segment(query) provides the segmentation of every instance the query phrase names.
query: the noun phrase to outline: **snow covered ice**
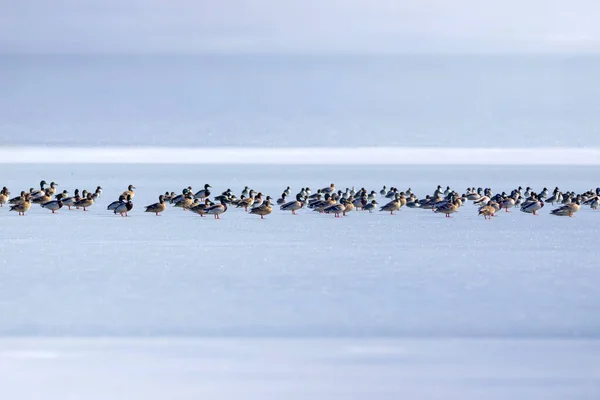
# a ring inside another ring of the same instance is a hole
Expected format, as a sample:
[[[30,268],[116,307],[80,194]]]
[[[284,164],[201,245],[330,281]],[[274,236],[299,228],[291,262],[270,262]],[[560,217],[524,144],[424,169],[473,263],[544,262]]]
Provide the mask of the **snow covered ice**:
[[[550,217],[548,204],[537,218],[514,210],[485,222],[470,203],[449,219],[425,210],[404,209],[395,216],[354,212],[340,219],[303,209],[296,217],[277,209],[264,220],[232,208],[219,221],[169,207],[161,217],[143,213],[143,206],[155,202],[159,194],[192,185],[196,190],[209,182],[217,193],[229,188],[237,192],[247,185],[277,198],[286,186],[319,188],[334,182],[340,188],[356,186],[379,191],[384,184],[413,189],[419,196],[430,192],[440,183],[462,192],[467,186],[488,186],[499,192],[519,185],[584,191],[597,186],[598,167],[321,166],[275,165],[77,165],[5,164],[2,180],[13,192],[35,186],[40,179],[57,181],[60,190],[105,188],[102,197],[87,213],[62,209],[55,215],[34,205],[25,218],[1,208],[0,339],[0,397],[5,398],[123,398],[396,398],[403,395],[413,398],[590,398],[600,397],[600,354],[599,350],[600,306],[597,236],[600,213],[584,208],[573,218]],[[131,218],[120,218],[105,209],[131,183],[137,187]]]

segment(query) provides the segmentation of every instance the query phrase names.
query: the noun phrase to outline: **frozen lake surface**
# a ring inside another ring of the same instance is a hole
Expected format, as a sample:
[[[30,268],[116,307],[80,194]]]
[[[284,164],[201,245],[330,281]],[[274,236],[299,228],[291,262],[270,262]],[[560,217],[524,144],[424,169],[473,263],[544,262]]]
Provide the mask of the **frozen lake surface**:
[[[290,398],[396,398],[404,393],[412,398],[597,398],[600,394],[600,299],[597,237],[600,212],[584,208],[573,218],[550,217],[548,204],[538,218],[515,211],[484,222],[469,203],[450,219],[424,210],[403,209],[398,215],[355,213],[341,219],[302,210],[297,217],[276,210],[264,220],[237,210],[229,210],[220,221],[169,208],[162,217],[142,213],[143,206],[155,202],[158,194],[211,183],[215,193],[230,188],[239,194],[245,184],[276,198],[288,184],[294,192],[307,185],[314,190],[334,182],[340,188],[355,186],[379,191],[383,185],[410,188],[420,196],[431,193],[438,184],[462,191],[468,186],[489,186],[497,192],[520,186],[545,187],[581,192],[598,186],[599,167],[303,166],[115,165],[4,165],[1,185],[8,186],[14,195],[44,179],[57,181],[61,190],[105,188],[101,199],[87,212],[62,210],[55,216],[35,205],[25,218],[1,208],[0,335],[0,397],[16,397],[19,377],[47,389],[41,396],[32,385],[25,398],[104,398],[130,383],[134,397],[169,398],[268,398],[276,394]],[[131,183],[137,187],[131,218],[120,218],[104,209]],[[123,378],[104,386],[106,378],[115,374]],[[65,376],[71,376],[72,387],[58,384]]]

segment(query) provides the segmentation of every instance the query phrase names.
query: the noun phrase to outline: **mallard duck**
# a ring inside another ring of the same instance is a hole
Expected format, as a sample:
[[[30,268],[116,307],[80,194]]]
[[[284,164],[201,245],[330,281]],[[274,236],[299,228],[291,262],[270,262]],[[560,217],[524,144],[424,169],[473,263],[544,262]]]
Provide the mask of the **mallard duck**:
[[[337,219],[340,217],[340,214],[344,213],[345,209],[346,208],[344,204],[340,203],[336,203],[325,207],[322,209],[323,213],[329,214],[333,213]]]
[[[531,197],[523,203],[522,204],[520,208],[520,211],[527,213],[531,213],[534,215],[538,215],[537,211],[544,207],[544,201],[542,200],[538,200],[536,195],[531,193]]]
[[[45,180],[42,180],[40,183],[40,188],[39,190],[35,190],[32,188],[30,189],[31,199],[33,199],[41,195],[45,194],[45,187],[47,184]]]
[[[0,193],[0,207],[4,207],[2,206],[7,203],[9,199],[9,193],[5,186]]]
[[[195,206],[190,208],[190,211],[194,213],[199,214],[202,218],[206,214],[206,210],[213,205],[215,205],[207,198],[206,198],[204,203],[201,203]]]
[[[495,214],[496,210],[491,206],[489,206],[485,205],[487,206],[482,206],[479,210],[478,215],[483,215],[484,217],[484,219],[491,219]]]
[[[76,201],[73,205],[77,208],[82,207],[84,212],[88,210],[86,209],[90,207],[94,204],[94,200],[91,193],[87,193],[86,197],[82,198],[78,201]]]
[[[241,208],[243,207],[245,211],[248,211],[248,208],[253,206],[255,200],[253,196],[254,195],[254,191],[250,189],[249,197],[242,199],[240,199],[236,205],[237,208]]]
[[[288,187],[284,190],[283,194],[284,192],[286,196],[289,196],[291,192],[291,190],[290,186],[286,186]]]
[[[326,187],[322,189],[321,188],[321,192],[326,193],[332,193],[336,191],[336,189],[334,183],[331,183],[330,186]]]
[[[265,215],[269,215],[272,211],[271,199],[268,195],[265,201],[261,206],[253,208],[254,209],[250,210],[250,214],[259,215],[261,216],[261,220],[262,218],[263,220]]]
[[[158,202],[145,207],[145,211],[143,212],[151,212],[156,214],[156,216],[159,216],[159,212],[160,213],[166,210],[166,205],[164,195],[160,195],[159,197],[159,201]]]
[[[24,191],[21,191],[19,196],[17,196],[8,200],[8,204],[14,205],[16,204],[20,204],[25,201],[25,197],[30,194]]]
[[[400,195],[396,192],[395,199],[389,202],[380,208],[380,211],[390,212],[391,215],[395,215],[394,212],[400,209]]]
[[[599,208],[599,197],[597,196],[591,201],[590,205],[591,209],[596,210]]]
[[[19,215],[24,216],[26,212],[30,209],[31,205],[31,197],[29,194],[25,194],[22,202],[18,204],[15,204],[11,206],[9,211],[17,211]]]
[[[190,194],[192,193],[187,192],[185,196],[180,200],[174,203],[174,207],[182,208],[185,211],[192,205],[194,200],[192,195]]]
[[[56,187],[59,185],[56,183],[51,181],[50,186],[46,191],[48,193],[52,196],[56,193]]]
[[[81,198],[79,194],[79,190],[77,189],[75,189],[74,194],[73,196],[63,199],[63,205],[67,206],[69,210],[71,210],[71,206],[74,206],[75,203],[81,199]]]
[[[295,211],[301,209],[304,205],[303,197],[299,194],[298,194],[295,201],[291,201],[280,206],[280,210],[285,211],[291,211],[293,215],[296,215]]]
[[[244,198],[248,198],[250,193],[250,190],[248,186],[245,186],[241,193],[241,196],[244,196]]]
[[[42,206],[40,207],[51,210],[53,214],[57,211],[63,207],[63,203],[62,199],[58,199],[58,200],[49,201],[40,205]]]
[[[131,196],[132,199],[135,195],[134,189],[136,189],[136,187],[130,184],[127,189],[127,190],[122,193],[122,195],[126,198],[128,197],[126,196]]]
[[[196,198],[202,200],[209,197],[211,193],[208,189],[212,187],[208,184],[204,184],[204,189],[199,191],[196,194],[195,192],[194,198]]]
[[[551,211],[552,216],[553,215],[560,216],[567,216],[572,217],[575,212],[579,211],[580,207],[580,203],[579,199],[576,199],[575,201],[571,203],[558,208]]]
[[[217,204],[206,208],[205,213],[207,214],[214,215],[215,219],[220,219],[220,214],[222,214],[227,211],[227,204],[226,204],[222,202],[221,204]]]
[[[369,211],[371,213],[375,211],[378,205],[379,204],[375,201],[377,200],[372,200],[371,203],[367,204],[363,207],[363,210]]]
[[[52,200],[52,196],[50,193],[49,189],[46,189],[44,194],[38,196],[32,199],[31,202],[34,204],[40,204],[40,205],[44,203],[49,202]]]
[[[118,200],[111,203],[107,206],[107,210],[111,210],[113,211],[119,206],[123,203],[125,202],[125,196],[121,195],[120,195]]]
[[[353,197],[351,196],[348,200],[343,203],[345,207],[345,208],[343,212],[343,216],[346,216],[347,213],[354,211],[355,207],[353,203]]]
[[[61,191],[63,192],[54,195],[54,198],[57,200],[62,200],[67,198],[68,196],[68,191],[66,190]]]
[[[260,192],[255,196],[254,200],[254,204],[253,202],[252,208],[256,208],[262,206],[262,205],[264,201],[262,197],[264,195]]]
[[[458,210],[459,206],[458,202],[454,198],[452,201],[445,204],[439,207],[434,209],[435,214],[436,213],[441,213],[445,214],[445,217],[450,218],[451,218],[450,214],[454,213]]]
[[[131,195],[128,195],[125,202],[123,202],[115,208],[113,212],[114,212],[114,214],[120,213],[121,217],[126,217],[128,216],[128,212],[133,208],[133,204],[131,201]]]
[[[286,203],[286,197],[288,196],[284,191],[281,196],[282,197],[278,199],[277,202],[278,205],[281,205]]]
[[[99,186],[98,186],[95,191],[92,195],[93,199],[96,201],[100,196],[102,192],[102,188]]]
[[[380,189],[380,195],[382,196],[386,196],[387,194],[387,189],[385,185],[384,185],[382,189],[381,191]]]
[[[504,199],[499,203],[501,208],[501,209],[505,209],[505,212],[509,213],[509,208],[511,208],[515,206],[516,201],[515,199],[511,197],[508,197]]]

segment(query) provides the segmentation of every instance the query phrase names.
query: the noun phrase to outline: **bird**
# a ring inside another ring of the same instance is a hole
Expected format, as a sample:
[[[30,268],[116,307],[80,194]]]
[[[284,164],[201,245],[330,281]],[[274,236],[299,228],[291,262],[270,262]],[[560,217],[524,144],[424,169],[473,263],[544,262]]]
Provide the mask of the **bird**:
[[[127,189],[127,190],[122,193],[122,194],[126,199],[128,195],[131,196],[132,199],[135,195],[134,189],[136,189],[136,187],[130,184]]]
[[[272,210],[271,201],[271,197],[267,196],[265,201],[261,206],[255,207],[250,210],[249,214],[260,215],[262,220],[265,217],[263,216],[271,214]]]
[[[160,195],[159,197],[159,201],[156,203],[146,206],[144,212],[151,212],[156,214],[157,217],[158,215],[166,209],[166,205],[164,195]]]
[[[551,212],[552,215],[561,216],[567,216],[572,217],[575,212],[579,211],[580,207],[580,203],[578,199],[576,201],[553,210]]]
[[[400,209],[400,201],[399,199],[400,197],[398,193],[396,193],[395,198],[395,199],[389,202],[380,208],[380,211],[389,211],[391,215],[394,215],[394,211],[396,211]]]
[[[78,202],[77,200],[73,205],[78,208],[78,207],[82,207],[84,212],[85,211],[89,211],[86,209],[90,207],[94,204],[93,196],[92,198],[92,193],[87,193],[87,195],[85,198],[81,198]]]
[[[222,203],[211,206],[206,209],[206,214],[214,215],[215,220],[216,219],[220,219],[220,215],[227,211],[228,207],[227,206],[224,202],[220,202]]]
[[[203,189],[195,193],[194,198],[196,198],[202,200],[209,197],[211,193],[209,189],[212,187],[208,184],[205,184]]]
[[[484,219],[490,219],[494,216],[496,211],[494,207],[486,205],[487,206],[482,206],[479,210],[478,215],[483,215],[484,217]]]
[[[58,200],[49,201],[40,205],[42,206],[40,207],[51,210],[54,215],[57,211],[63,207],[63,203],[62,199],[58,199]]]
[[[296,200],[292,201],[291,201],[280,206],[280,210],[285,211],[292,211],[292,214],[295,215],[297,210],[301,209],[304,205],[303,197],[299,194],[296,196]]]
[[[24,216],[26,212],[30,209],[31,205],[31,196],[30,194],[26,194],[22,202],[11,206],[9,211],[17,211],[20,216]]]
[[[133,208],[133,204],[131,201],[132,197],[131,195],[127,195],[126,201],[122,203],[116,208],[113,210],[114,214],[120,213],[121,217],[126,217],[128,216],[128,212]]]
[[[107,206],[107,210],[109,210],[113,211],[119,206],[123,203],[125,202],[125,196],[121,195],[120,195],[118,200],[111,203]]]

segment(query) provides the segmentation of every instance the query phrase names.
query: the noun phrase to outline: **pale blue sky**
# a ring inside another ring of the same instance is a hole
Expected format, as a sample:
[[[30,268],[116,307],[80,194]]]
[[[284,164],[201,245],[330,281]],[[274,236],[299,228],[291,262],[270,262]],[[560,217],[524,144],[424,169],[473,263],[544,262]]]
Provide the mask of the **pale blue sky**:
[[[229,0],[4,0],[0,17],[0,52],[18,53],[57,52],[117,53],[128,52],[152,53],[159,52],[289,52],[293,53],[330,52],[348,53],[463,52],[596,52],[600,49],[600,0],[553,1],[549,0],[513,0],[493,1],[471,0],[306,0],[300,1],[278,0],[233,1]]]

